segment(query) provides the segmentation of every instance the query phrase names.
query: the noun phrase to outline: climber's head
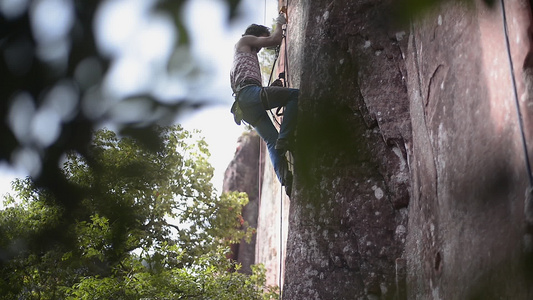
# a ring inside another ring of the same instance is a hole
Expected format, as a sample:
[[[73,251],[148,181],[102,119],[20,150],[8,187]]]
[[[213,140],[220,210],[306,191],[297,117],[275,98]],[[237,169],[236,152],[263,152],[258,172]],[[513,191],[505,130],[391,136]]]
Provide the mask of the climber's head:
[[[270,36],[270,31],[267,27],[262,25],[253,24],[248,27],[243,35],[243,36],[248,35],[252,35],[258,37],[265,37]]]

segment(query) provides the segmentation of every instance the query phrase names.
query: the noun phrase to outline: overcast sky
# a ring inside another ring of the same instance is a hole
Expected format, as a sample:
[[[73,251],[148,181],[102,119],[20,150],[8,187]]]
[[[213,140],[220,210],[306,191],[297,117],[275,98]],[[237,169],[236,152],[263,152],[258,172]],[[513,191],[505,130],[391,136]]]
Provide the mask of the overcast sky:
[[[217,65],[216,83],[212,87],[215,93],[222,96],[220,100],[223,104],[209,109],[204,110],[185,120],[183,125],[189,128],[198,128],[202,131],[210,147],[212,158],[212,163],[215,168],[215,177],[213,181],[216,188],[220,193],[224,171],[233,157],[238,138],[244,130],[244,125],[238,126],[234,123],[233,116],[229,111],[233,100],[232,93],[229,83],[229,73],[233,60],[233,49],[236,42],[241,36],[247,26],[253,23],[263,24],[266,18],[266,24],[272,24],[272,20],[277,14],[277,0],[267,0],[266,17],[265,13],[265,2],[257,0],[243,0],[242,13],[237,21],[229,27],[223,26],[212,26],[212,22],[208,25],[202,17],[205,14],[220,24],[224,24],[224,17],[220,14],[222,10],[210,5],[216,0],[194,0],[196,12],[190,15],[193,22],[201,18],[200,25],[194,26],[195,34],[194,44],[198,52],[205,53],[205,57],[209,58],[212,63]],[[212,31],[213,27],[218,27],[218,31]]]
[[[224,171],[233,157],[237,143],[237,139],[246,128],[235,124],[229,109],[233,101],[229,84],[229,76],[233,55],[233,46],[249,24],[254,23],[270,25],[277,14],[277,0],[241,0],[238,18],[231,23],[226,21],[227,9],[221,0],[192,0],[187,4],[184,15],[191,31],[192,54],[208,71],[208,79],[198,95],[199,99],[210,99],[213,105],[182,117],[178,121],[188,130],[199,129],[209,145],[211,156],[211,164],[216,168],[213,183],[220,194]],[[109,0],[99,13],[99,18],[95,26],[101,51],[113,56],[114,60],[105,84],[117,94],[132,92],[136,89],[154,84],[151,74],[145,71],[145,65],[156,65],[171,55],[172,40],[176,38],[175,33],[167,19],[151,17],[146,13],[151,0]],[[26,170],[14,170],[4,163],[0,163],[0,194],[10,191],[10,182],[17,177],[26,177]],[[176,85],[161,88],[161,80],[155,84],[162,95],[171,94],[187,93],[186,88]],[[42,0],[57,12],[58,4],[69,3],[69,0]],[[43,12],[43,18],[50,18],[54,14]],[[58,23],[50,22],[51,26]],[[51,21],[43,19],[43,22]]]

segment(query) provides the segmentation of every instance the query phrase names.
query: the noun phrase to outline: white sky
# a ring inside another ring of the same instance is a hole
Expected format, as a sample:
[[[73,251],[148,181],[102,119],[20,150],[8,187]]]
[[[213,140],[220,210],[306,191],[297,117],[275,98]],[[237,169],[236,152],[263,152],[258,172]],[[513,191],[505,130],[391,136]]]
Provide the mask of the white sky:
[[[277,14],[277,0],[241,0],[238,18],[229,25],[226,21],[227,9],[222,0],[190,0],[184,13],[189,29],[194,58],[209,69],[209,78],[199,91],[193,91],[198,98],[211,100],[214,105],[183,117],[177,121],[189,130],[199,129],[209,145],[211,156],[211,163],[215,169],[213,183],[216,189],[221,192],[224,171],[233,157],[237,143],[237,139],[246,128],[235,124],[229,109],[233,101],[229,84],[229,73],[232,63],[234,45],[249,24],[254,23],[270,25]],[[163,95],[189,96],[190,92],[186,87],[175,84],[169,87],[163,85],[170,78],[160,78],[146,71],[146,66],[165,68],[163,63],[171,54],[171,46],[176,37],[168,19],[160,16],[151,16],[146,12],[152,0],[108,0],[99,14],[100,18],[95,24],[102,52],[114,58],[106,84],[117,94],[134,92],[138,89],[154,87],[156,93]],[[17,177],[25,177],[28,172],[19,168],[15,170],[4,163],[0,163],[0,195],[10,191],[10,182]],[[71,5],[70,0],[41,0],[43,11],[47,6],[51,9],[66,4]],[[50,22],[50,15],[57,19],[57,13],[51,14],[33,9],[42,15],[42,23]],[[65,24],[69,25],[68,9]],[[0,1],[2,5],[10,1]]]
[[[194,12],[189,15],[194,25],[193,44],[199,53],[208,57],[210,62],[217,66],[216,73],[216,80],[211,87],[216,94],[220,95],[222,104],[202,111],[181,121],[184,127],[201,129],[209,145],[212,156],[211,164],[215,167],[215,175],[212,182],[220,193],[221,192],[224,173],[228,165],[234,156],[238,138],[245,129],[244,125],[238,126],[234,123],[233,116],[229,111],[233,100],[232,93],[229,83],[229,72],[232,65],[234,44],[240,38],[247,26],[253,23],[263,24],[265,19],[269,27],[277,13],[277,0],[266,0],[267,8],[265,17],[265,1],[251,0],[242,0],[241,14],[236,22],[229,27],[224,26],[223,9],[214,4],[222,1],[210,0],[194,0]]]

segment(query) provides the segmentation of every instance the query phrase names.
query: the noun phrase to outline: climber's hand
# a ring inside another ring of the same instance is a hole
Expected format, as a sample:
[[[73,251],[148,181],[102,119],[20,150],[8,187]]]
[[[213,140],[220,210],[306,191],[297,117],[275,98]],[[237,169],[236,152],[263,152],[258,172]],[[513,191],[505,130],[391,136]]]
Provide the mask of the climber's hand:
[[[282,25],[286,24],[287,22],[287,21],[284,14],[282,13],[280,13],[276,20],[276,23]]]

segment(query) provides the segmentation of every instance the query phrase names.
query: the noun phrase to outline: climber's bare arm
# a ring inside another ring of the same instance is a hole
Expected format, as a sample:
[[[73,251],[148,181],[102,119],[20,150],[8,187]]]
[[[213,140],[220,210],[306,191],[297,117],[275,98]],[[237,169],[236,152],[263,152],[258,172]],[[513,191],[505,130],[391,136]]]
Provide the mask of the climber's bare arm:
[[[276,46],[281,44],[282,38],[282,32],[281,25],[278,25],[274,31],[270,36],[261,37],[257,37],[252,35],[248,35],[244,36],[238,41],[236,45],[237,51],[242,52],[252,52],[252,49],[257,49],[259,50],[264,47],[271,47]]]
[[[281,44],[283,37],[283,32],[282,27],[286,22],[285,18],[281,13],[277,20],[277,25],[273,32],[270,36],[266,36],[258,37],[252,35],[248,35],[244,36],[237,42],[236,47],[237,52],[251,52],[254,50],[258,52],[261,48],[266,47],[271,47],[276,46]]]

